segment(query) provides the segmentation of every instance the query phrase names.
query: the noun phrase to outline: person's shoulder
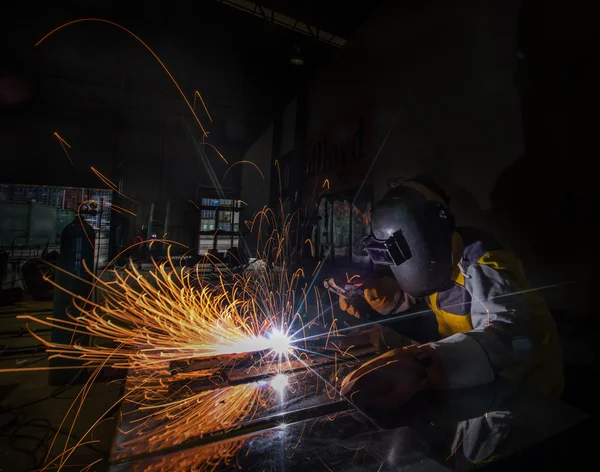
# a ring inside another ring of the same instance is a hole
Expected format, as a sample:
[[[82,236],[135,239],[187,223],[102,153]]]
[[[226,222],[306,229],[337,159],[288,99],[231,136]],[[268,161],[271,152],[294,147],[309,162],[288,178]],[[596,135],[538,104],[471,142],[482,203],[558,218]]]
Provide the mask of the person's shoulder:
[[[497,251],[505,251],[506,249],[493,234],[479,228],[473,227],[460,227],[456,230],[461,237],[463,242],[463,250],[462,263],[465,269],[469,266],[478,262],[484,255]]]

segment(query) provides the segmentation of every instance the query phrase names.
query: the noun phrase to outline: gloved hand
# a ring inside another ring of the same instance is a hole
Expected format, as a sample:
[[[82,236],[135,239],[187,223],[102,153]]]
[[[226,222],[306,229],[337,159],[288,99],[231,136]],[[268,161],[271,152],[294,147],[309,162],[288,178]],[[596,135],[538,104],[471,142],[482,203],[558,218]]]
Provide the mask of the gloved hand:
[[[395,279],[391,277],[381,277],[379,278],[371,278],[364,282],[358,280],[353,285],[362,288],[365,300],[373,310],[382,315],[386,315],[403,311],[401,308],[406,309],[409,305],[404,308],[404,303],[407,299]],[[360,318],[360,312],[359,307],[354,306],[343,297],[339,297],[339,304],[340,308],[356,318]]]
[[[391,350],[380,356],[366,363],[346,377],[342,383],[341,394],[359,407],[374,407],[378,409],[392,409],[408,401],[420,390],[444,388],[448,383],[443,370],[442,360],[435,350],[428,345],[423,345]]]

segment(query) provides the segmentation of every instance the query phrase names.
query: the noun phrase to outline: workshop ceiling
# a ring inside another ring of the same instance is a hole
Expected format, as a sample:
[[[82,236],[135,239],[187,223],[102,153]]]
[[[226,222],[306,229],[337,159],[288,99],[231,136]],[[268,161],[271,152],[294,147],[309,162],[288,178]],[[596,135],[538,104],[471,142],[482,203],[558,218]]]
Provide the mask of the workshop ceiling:
[[[34,42],[53,28],[65,22],[80,18],[102,18],[116,22],[130,29],[151,46],[167,65],[190,99],[194,90],[200,90],[214,120],[211,126],[211,136],[216,142],[235,141],[238,148],[247,148],[291,99],[306,81],[363,22],[379,1],[359,2],[304,0],[283,1],[267,0],[258,4],[242,0],[207,0],[192,2],[155,1],[151,2],[110,2],[94,0],[73,0],[41,5],[32,10],[30,5],[23,3],[14,5],[4,28],[4,45],[19,67],[26,61],[42,81],[46,75],[59,74],[75,81],[105,82],[108,87],[123,87],[127,94],[133,89],[150,90],[183,104],[175,89],[164,83],[163,71],[135,67],[126,54],[118,71],[104,70],[100,57],[121,49],[138,47],[140,56],[149,53],[110,25],[98,24],[73,25],[59,33],[63,41],[70,41],[70,48],[78,47],[79,54],[57,54],[58,34],[42,49],[33,47]],[[68,107],[63,97],[53,105],[52,95],[44,99],[44,106]],[[303,65],[294,65],[298,57]]]

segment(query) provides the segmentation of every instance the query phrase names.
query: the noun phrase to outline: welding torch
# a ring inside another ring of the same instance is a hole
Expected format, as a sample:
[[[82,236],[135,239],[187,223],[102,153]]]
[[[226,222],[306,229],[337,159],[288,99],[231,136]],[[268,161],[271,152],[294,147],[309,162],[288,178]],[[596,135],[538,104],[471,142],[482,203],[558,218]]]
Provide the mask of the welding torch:
[[[343,287],[336,282],[334,278],[327,278],[323,283],[325,288],[329,291],[346,300],[347,303],[357,309],[361,316],[363,316],[371,321],[377,321],[384,320],[385,317],[372,308],[365,298],[363,289],[362,287],[350,284],[345,284]]]

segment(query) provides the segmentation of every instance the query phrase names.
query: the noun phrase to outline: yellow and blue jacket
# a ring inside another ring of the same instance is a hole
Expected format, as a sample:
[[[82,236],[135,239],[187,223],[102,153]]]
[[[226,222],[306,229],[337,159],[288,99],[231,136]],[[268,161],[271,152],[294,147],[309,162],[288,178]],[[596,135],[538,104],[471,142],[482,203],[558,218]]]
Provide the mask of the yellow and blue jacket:
[[[432,344],[442,356],[446,373],[452,387],[464,387],[480,384],[486,379],[491,379],[495,373],[553,397],[559,397],[563,388],[563,375],[562,352],[557,330],[551,315],[542,298],[528,283],[519,260],[488,234],[474,228],[458,228],[454,236],[453,245],[455,268],[452,278],[454,285],[450,288],[432,295],[426,300],[435,315],[442,340]]]
[[[497,374],[551,397],[558,398],[563,390],[563,373],[562,352],[557,330],[551,315],[540,295],[532,289],[525,276],[519,260],[486,232],[473,228],[457,228],[453,238],[453,256],[455,265],[451,287],[427,297],[426,302],[435,314],[441,340],[431,343],[442,358],[446,375],[452,388],[470,387],[492,381]],[[365,296],[373,308],[383,314],[397,313],[398,296],[390,286],[392,280],[384,276],[379,287],[365,290]]]

